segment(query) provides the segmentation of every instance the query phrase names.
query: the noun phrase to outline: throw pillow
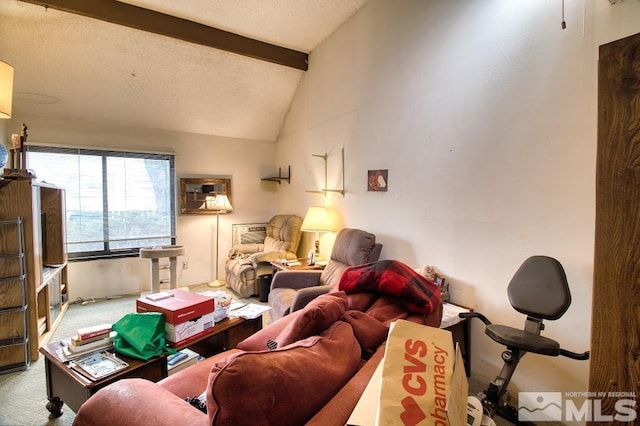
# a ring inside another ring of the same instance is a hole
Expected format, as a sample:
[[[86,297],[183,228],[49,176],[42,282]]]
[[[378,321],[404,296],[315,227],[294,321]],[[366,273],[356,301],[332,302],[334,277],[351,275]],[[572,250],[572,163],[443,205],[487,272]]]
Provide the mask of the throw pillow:
[[[297,317],[285,327],[279,335],[274,340],[278,343],[278,347],[282,347],[302,339],[312,336],[320,334],[336,321],[340,319],[346,310],[347,302],[347,298],[345,292],[336,292],[321,295],[314,299],[305,306]]]
[[[258,425],[300,425],[305,423],[331,399],[348,381],[358,369],[360,362],[360,347],[354,336],[350,325],[338,320],[320,336],[313,336],[273,351],[243,352],[234,355],[212,367],[208,385],[207,406],[211,424]]]
[[[268,349],[267,342],[271,340],[275,340],[290,323],[298,316],[302,313],[302,309],[285,316],[268,325],[268,326],[249,336],[237,344],[235,348],[247,351],[260,351]]]

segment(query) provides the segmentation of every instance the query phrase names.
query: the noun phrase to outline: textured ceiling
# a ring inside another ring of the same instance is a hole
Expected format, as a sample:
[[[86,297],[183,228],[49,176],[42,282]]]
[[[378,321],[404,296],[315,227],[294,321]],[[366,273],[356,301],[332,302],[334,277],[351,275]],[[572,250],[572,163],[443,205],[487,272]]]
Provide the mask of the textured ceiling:
[[[13,113],[111,124],[263,140],[276,140],[303,71],[97,20],[13,0],[1,0],[0,5],[0,59],[15,67]],[[368,0],[127,0],[127,3],[197,22],[277,45],[309,53],[360,8]]]

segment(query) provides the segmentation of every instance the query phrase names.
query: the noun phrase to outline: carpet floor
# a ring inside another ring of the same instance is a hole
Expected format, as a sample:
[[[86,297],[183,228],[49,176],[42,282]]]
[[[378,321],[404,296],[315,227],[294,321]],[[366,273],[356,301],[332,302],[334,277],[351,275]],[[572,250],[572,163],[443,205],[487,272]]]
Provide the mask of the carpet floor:
[[[47,402],[44,359],[41,355],[37,360],[32,362],[28,370],[0,376],[0,393],[2,397],[0,413],[0,425],[71,425],[76,415],[66,404],[63,408],[63,415],[56,419],[48,419],[49,413],[46,407]],[[70,305],[60,324],[51,337],[51,341],[58,341],[72,336],[78,328],[88,325],[114,322],[129,312],[135,312],[135,301],[139,296],[135,295],[115,298],[84,304],[75,303]]]

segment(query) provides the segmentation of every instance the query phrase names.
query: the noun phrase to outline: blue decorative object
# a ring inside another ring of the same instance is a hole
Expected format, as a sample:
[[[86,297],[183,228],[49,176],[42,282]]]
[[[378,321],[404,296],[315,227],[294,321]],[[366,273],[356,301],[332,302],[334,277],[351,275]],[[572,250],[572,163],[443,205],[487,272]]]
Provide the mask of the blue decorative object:
[[[0,143],[0,169],[1,169],[7,164],[8,158],[8,153],[4,145]]]

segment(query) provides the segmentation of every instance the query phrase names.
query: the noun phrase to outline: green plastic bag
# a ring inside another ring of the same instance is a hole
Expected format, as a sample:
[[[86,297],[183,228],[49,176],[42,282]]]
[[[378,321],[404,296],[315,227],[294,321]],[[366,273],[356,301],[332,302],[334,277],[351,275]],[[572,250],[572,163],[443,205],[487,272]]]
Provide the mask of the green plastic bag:
[[[129,313],[113,324],[112,329],[118,333],[114,339],[114,349],[121,354],[146,361],[154,357],[162,355],[166,351],[171,353],[176,351],[166,347],[165,336],[165,321],[163,313],[151,312],[146,313]]]

